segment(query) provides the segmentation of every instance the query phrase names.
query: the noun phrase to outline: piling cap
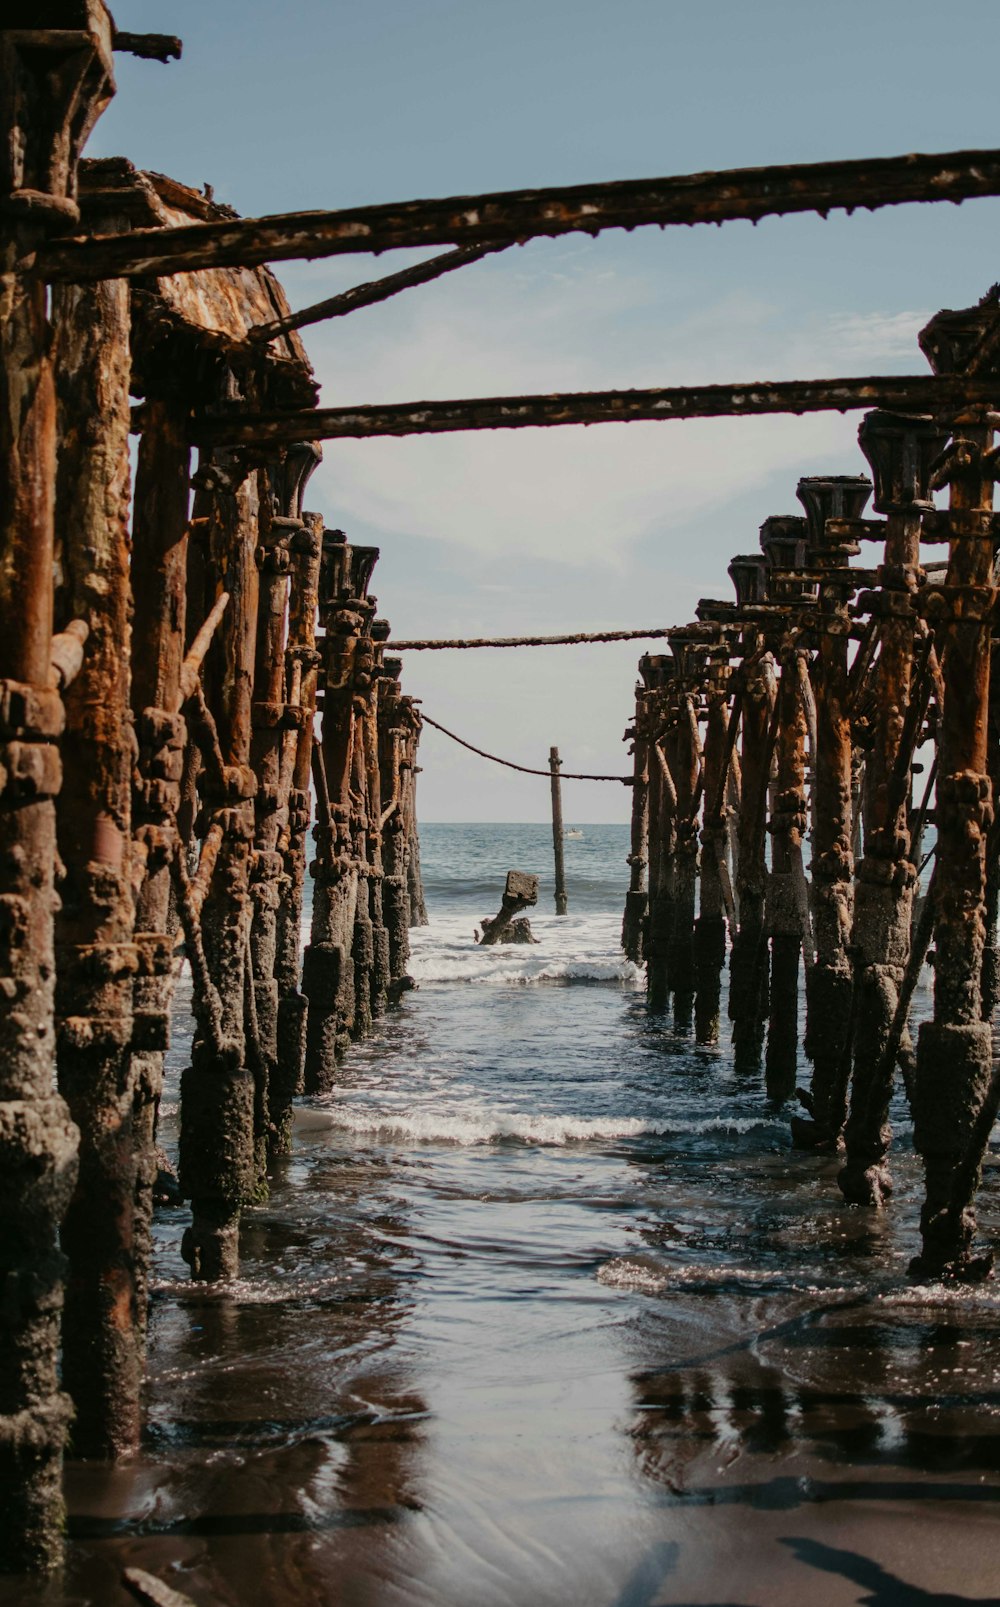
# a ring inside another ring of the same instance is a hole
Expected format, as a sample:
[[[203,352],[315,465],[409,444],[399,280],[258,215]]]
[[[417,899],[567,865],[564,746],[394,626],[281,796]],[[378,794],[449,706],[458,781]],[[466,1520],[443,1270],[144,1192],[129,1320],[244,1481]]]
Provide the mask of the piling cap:
[[[812,549],[822,551],[829,546],[825,523],[830,519],[860,519],[872,491],[872,485],[866,476],[806,476],[799,480],[796,494],[805,509],[808,526],[809,545]]]
[[[704,622],[722,623],[732,621],[737,607],[732,601],[710,598],[700,598],[696,606],[695,613],[698,620]]]
[[[929,489],[930,473],[935,460],[946,445],[950,432],[931,417],[905,415],[878,409],[866,414],[859,428],[859,444],[872,470],[875,484],[874,508],[879,513],[907,512],[930,512],[934,506]]]
[[[660,690],[673,680],[678,669],[672,654],[646,654],[640,662],[640,669],[648,690]]]
[[[808,566],[808,521],[803,515],[774,515],[765,520],[760,529],[760,544],[768,565],[768,593],[770,601],[790,604],[805,603],[815,599],[816,591],[814,582],[801,577]]]
[[[918,336],[919,345],[935,373],[964,374],[975,359],[979,377],[1000,374],[1000,357],[996,351],[1000,334],[1000,287],[994,285],[976,306],[959,310],[943,309],[934,315]]]
[[[728,566],[728,572],[736,592],[737,608],[743,608],[763,603],[767,600],[767,562],[762,552],[746,555],[735,555]]]
[[[351,546],[349,548],[350,580],[352,594],[360,599],[367,596],[373,573],[380,554],[380,549],[376,547]]]
[[[760,528],[760,545],[770,568],[788,570],[805,568],[808,529],[808,522],[803,515],[775,515],[767,517]]]

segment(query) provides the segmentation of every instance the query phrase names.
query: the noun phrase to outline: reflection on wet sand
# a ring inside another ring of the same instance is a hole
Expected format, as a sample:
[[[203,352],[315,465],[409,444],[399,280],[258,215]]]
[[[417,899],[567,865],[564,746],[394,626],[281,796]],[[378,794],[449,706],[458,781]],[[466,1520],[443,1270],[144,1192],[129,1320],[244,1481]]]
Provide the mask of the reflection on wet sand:
[[[888,1287],[876,1294],[803,1295],[775,1290],[764,1298],[701,1285],[700,1347],[674,1348],[667,1366],[632,1373],[633,1411],[629,1432],[642,1482],[656,1488],[664,1512],[673,1512],[686,1537],[673,1561],[670,1593],[650,1600],[699,1603],[789,1601],[899,1603],[995,1601],[994,1532],[1000,1495],[1000,1342],[993,1303],[972,1301],[970,1311],[944,1317],[933,1296]],[[643,1344],[666,1327],[647,1315]]]
[[[788,1539],[786,1543],[795,1556],[813,1568],[852,1582],[867,1592],[864,1599],[872,1607],[921,1607],[925,1604],[935,1604],[939,1607],[957,1607],[982,1598],[948,1592],[930,1591],[918,1585],[908,1584],[870,1559],[848,1550],[827,1546],[819,1542],[800,1537]]]
[[[258,1212],[244,1242],[245,1278],[231,1289],[191,1285],[172,1264],[183,1221],[161,1223],[161,1263],[168,1272],[155,1289],[150,1413],[143,1457],[128,1469],[107,1470],[76,1464],[70,1474],[72,1585],[81,1600],[111,1604],[128,1600],[117,1584],[122,1566],[141,1566],[189,1593],[196,1602],[287,1603],[329,1601],[332,1580],[372,1589],[372,1546],[386,1553],[385,1535],[419,1508],[419,1459],[426,1406],[394,1344],[412,1300],[408,1274],[413,1257],[393,1251],[405,1232],[385,1166],[348,1166],[332,1156],[311,1175],[309,1194],[298,1193],[293,1217],[278,1179],[274,1207]]]

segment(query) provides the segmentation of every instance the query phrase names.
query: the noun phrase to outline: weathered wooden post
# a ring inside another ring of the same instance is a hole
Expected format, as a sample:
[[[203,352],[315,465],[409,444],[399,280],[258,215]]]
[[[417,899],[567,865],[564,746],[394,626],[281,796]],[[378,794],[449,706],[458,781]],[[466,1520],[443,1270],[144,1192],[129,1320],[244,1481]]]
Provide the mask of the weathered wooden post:
[[[927,1191],[921,1217],[923,1251],[912,1268],[920,1276],[978,1277],[988,1272],[993,1257],[974,1257],[975,1199],[986,1136],[976,1129],[990,1086],[992,1047],[990,1025],[982,1020],[981,967],[984,942],[985,848],[994,813],[986,750],[989,697],[990,621],[997,594],[993,581],[993,415],[982,409],[968,409],[957,417],[951,442],[931,481],[933,487],[950,485],[950,512],[934,519],[934,536],[946,535],[951,546],[945,585],[926,588],[920,604],[943,646],[944,706],[938,735],[936,951],[933,1020],[920,1025],[914,1095],[914,1142],[924,1161]],[[1000,315],[994,291],[978,308],[938,314],[919,336],[934,371],[963,372],[988,338],[994,347]]]
[[[259,590],[257,563],[259,504],[258,475],[234,454],[223,454],[199,467],[195,516],[209,519],[206,558],[207,602],[227,590],[231,602],[205,664],[206,691],[218,730],[224,769],[221,777],[205,777],[204,800],[223,833],[216,869],[202,911],[201,929],[206,958],[221,1009],[217,1032],[209,1019],[198,1019],[191,1066],[183,1072],[179,1174],[182,1190],[191,1201],[192,1219],[181,1248],[195,1279],[213,1281],[235,1277],[239,1267],[239,1222],[242,1207],[261,1198],[263,1187],[254,1146],[260,1122],[256,1109],[258,1082],[248,1064],[247,994],[252,992],[248,950],[252,909],[250,887],[256,778],[250,764],[254,666]]]
[[[145,1324],[151,1243],[152,1197],[156,1171],[155,1130],[163,1077],[163,1055],[168,1043],[173,942],[172,893],[173,824],[180,801],[180,774],[185,736],[183,721],[166,711],[179,709],[189,535],[190,455],[184,406],[176,400],[147,399],[139,442],[133,510],[131,699],[138,744],[138,781],[133,798],[134,853],[143,870],[136,901],[135,941],[139,954],[139,971],[134,988],[131,1078],[134,1098],[133,1130],[137,1156],[137,1182],[135,1223],[137,1295],[140,1323]]]
[[[989,830],[986,852],[985,943],[982,967],[981,984],[983,1021],[992,1022],[1000,998],[1000,949],[998,945],[1000,920],[1000,811],[994,805],[994,820]],[[991,642],[991,662],[988,725],[987,760],[994,800],[1000,799],[1000,641],[994,636]]]
[[[283,491],[288,464],[273,465],[258,476],[260,490],[257,563],[259,573],[252,683],[253,693],[249,763],[255,777],[254,831],[249,870],[250,920],[248,930],[246,1005],[252,990],[253,1020],[247,1023],[249,1033],[254,1031],[256,1053],[247,1057],[255,1082],[255,1169],[259,1180],[266,1180],[267,1160],[272,1144],[270,1098],[278,1051],[277,914],[283,891],[283,861],[278,849],[281,766],[288,715],[285,650],[289,576],[291,568],[290,537],[301,526]]]
[[[37,254],[50,233],[64,233],[78,223],[77,162],[85,139],[113,94],[113,23],[101,0],[82,0],[71,6],[13,2],[5,8],[0,36],[0,348],[0,616],[0,1111],[0,1279],[5,1295],[0,1313],[0,1571],[57,1566],[64,1548],[61,1461],[70,1405],[59,1389],[58,1350],[64,1261],[56,1248],[56,1233],[76,1180],[77,1131],[55,1084],[55,961],[52,917],[55,912],[56,806],[62,769],[57,746],[64,718],[59,691],[79,668],[84,627],[53,647],[53,549],[55,545],[56,395],[46,288],[37,270]]]
[[[419,740],[419,725],[413,740],[410,775],[407,793],[408,800],[407,817],[407,885],[409,908],[409,923],[411,928],[427,926],[429,922],[422,873],[417,807],[417,778],[421,768],[416,762],[417,745]]]
[[[858,439],[874,475],[874,511],[886,514],[884,552],[878,590],[858,599],[876,621],[881,646],[874,684],[874,736],[866,762],[867,817],[863,857],[857,865],[852,936],[855,998],[853,1060],[850,1112],[845,1130],[846,1162],[837,1179],[846,1199],[855,1204],[881,1205],[891,1189],[887,1161],[891,1132],[888,1123],[889,1086],[873,1101],[873,1078],[882,1061],[909,955],[916,868],[911,863],[909,821],[912,752],[922,727],[931,675],[924,651],[921,682],[914,683],[913,662],[916,619],[913,607],[922,576],[919,547],[921,515],[932,510],[928,487],[931,465],[948,438],[934,420],[903,417],[878,411],[865,415]]]
[[[382,833],[382,904],[389,949],[389,998],[397,998],[405,978],[409,951],[409,923],[406,858],[408,845],[406,825],[407,795],[411,766],[409,761],[410,709],[399,688],[403,662],[398,658],[385,658],[382,663],[378,722],[380,795],[380,825]]]
[[[368,906],[372,930],[371,963],[367,985],[372,1021],[384,1014],[388,1001],[391,976],[390,941],[385,919],[381,765],[379,731],[384,684],[384,654],[391,627],[386,619],[373,619],[371,629],[372,651],[371,680],[364,706],[363,726],[365,825],[364,845],[369,895]]]
[[[289,736],[295,736],[298,719],[298,687],[294,701],[291,695],[295,667],[285,660],[290,576],[293,566],[291,543],[306,528],[300,515],[305,484],[320,458],[317,449],[308,444],[289,449],[282,462],[261,478],[268,494],[262,498],[257,563],[260,573],[254,670],[250,762],[256,778],[255,829],[251,869],[252,922],[248,941],[260,1063],[254,1068],[257,1087],[255,1107],[256,1162],[259,1179],[266,1179],[267,1157],[275,1148],[276,1125],[271,1106],[279,1055],[278,923],[280,905],[288,891],[279,840],[287,815],[291,776],[284,762]],[[279,1122],[287,1128],[290,1102],[281,1091]]]
[[[404,840],[405,888],[406,900],[405,904],[407,925],[411,928],[429,925],[422,876],[417,809],[417,776],[421,773],[417,760],[422,723],[419,711],[419,701],[408,695],[399,700],[404,722],[403,751],[401,759],[401,800],[400,815]]]
[[[551,747],[549,757],[554,858],[555,880],[555,904],[557,916],[566,916],[568,906],[565,879],[564,852],[564,833],[562,809],[560,771],[561,762],[558,747]]]
[[[55,905],[56,809],[62,771],[57,744],[64,723],[58,685],[71,677],[72,656],[62,676],[53,669],[53,589],[56,399],[46,287],[36,268],[36,254],[50,235],[77,225],[77,163],[83,143],[113,92],[112,21],[101,0],[80,0],[72,6],[14,0],[4,8],[0,33],[0,408],[0,843],[0,1284],[5,1292],[0,1315],[0,1570],[56,1567],[63,1553],[61,1459],[70,1408],[59,1387],[58,1350],[63,1268],[55,1237],[76,1178],[77,1131],[55,1086],[53,914]]]
[[[302,989],[308,1000],[306,1061],[303,1086],[307,1092],[324,1091],[332,1086],[347,1020],[353,1018],[353,967],[348,963],[357,883],[349,887],[346,873],[350,860],[347,812],[340,799],[350,783],[343,777],[350,755],[352,711],[349,681],[354,645],[363,617],[340,604],[348,597],[347,572],[348,550],[343,530],[324,530],[318,588],[321,633],[318,638],[322,692],[316,699],[321,713],[320,741],[312,752],[312,772],[316,787],[317,811],[313,834],[317,853],[308,870],[315,881],[310,940],[304,951]]]
[[[291,684],[298,687],[296,729],[286,734],[282,765],[282,795],[287,812],[280,844],[283,855],[285,891],[277,910],[275,975],[278,983],[278,1044],[271,1099],[272,1154],[288,1153],[291,1142],[291,1107],[294,1096],[302,1090],[305,1066],[308,1001],[299,986],[301,967],[301,929],[306,859],[306,842],[310,819],[310,785],[319,657],[316,647],[316,620],[323,527],[322,516],[305,513],[302,528],[291,537],[292,565],[287,656]]]
[[[701,745],[698,720],[700,694],[706,668],[703,626],[696,623],[671,633],[669,641],[677,668],[677,681],[671,708],[672,729],[668,736],[671,772],[674,778],[677,816],[672,928],[670,937],[669,972],[675,1029],[684,1033],[690,1029],[696,982],[694,930],[699,853],[698,819],[701,807],[703,776]]]
[[[787,634],[804,601],[814,600],[798,577],[806,565],[807,521],[803,516],[778,516],[769,517],[761,527],[760,543],[769,567],[768,592],[772,603],[785,610],[785,634],[779,649],[780,669],[772,808],[768,825],[772,846],[766,898],[766,921],[771,947],[769,1015],[764,1075],[769,1098],[785,1100],[795,1092],[798,1057],[798,1022],[799,972],[803,948],[802,911],[804,884],[801,849],[807,826],[807,803],[805,787],[807,726],[796,646]]]
[[[354,977],[354,1010],[350,1036],[359,1040],[371,1035],[374,1017],[372,986],[377,966],[377,943],[379,927],[373,916],[374,839],[368,833],[368,807],[373,778],[369,764],[377,650],[373,632],[376,603],[369,595],[368,588],[378,549],[350,547],[350,591],[363,615],[363,627],[354,649],[351,677],[351,744],[349,793],[346,804],[357,886],[351,949]]]
[[[641,965],[645,958],[645,936],[649,903],[646,879],[648,859],[649,803],[649,735],[645,704],[645,689],[640,681],[636,687],[636,703],[634,719],[623,740],[632,742],[633,772],[629,864],[630,877],[623,918],[621,943],[624,953],[634,964]]]
[[[647,1001],[650,1009],[658,1013],[666,1011],[670,995],[669,964],[672,927],[677,820],[677,794],[664,744],[667,692],[675,667],[671,655],[643,655],[639,668],[647,687],[650,724],[649,758],[650,770],[649,827],[649,914],[646,937]]]
[[[743,661],[739,671],[742,713],[741,738],[742,796],[736,831],[738,852],[734,890],[739,919],[730,961],[731,978],[729,1008],[737,1068],[746,1072],[757,1068],[760,1062],[768,1011],[768,957],[766,937],[767,866],[765,853],[766,797],[770,774],[774,734],[772,719],[777,691],[772,654],[767,651],[758,625],[747,622],[743,631]],[[736,617],[749,615],[766,600],[766,561],[762,553],[735,556],[728,567],[737,597]]]
[[[362,920],[370,926],[366,900],[360,896],[356,825],[352,800],[357,724],[356,707],[364,674],[370,675],[370,641],[366,661],[361,652],[362,637],[374,610],[355,586],[370,577],[378,552],[367,548],[365,575],[355,563],[342,531],[325,531],[320,578],[320,615],[324,631],[321,641],[323,683],[321,741],[313,756],[317,787],[316,860],[311,868],[316,882],[310,943],[304,954],[303,989],[309,1001],[305,1090],[325,1091],[333,1086],[338,1061],[355,1030],[357,1006],[355,942],[359,906],[364,903]]]
[[[409,930],[416,925],[427,924],[419,865],[419,842],[415,803],[416,795],[417,755],[421,725],[417,699],[400,694],[399,683],[403,661],[394,659],[386,661],[386,670],[394,679],[387,729],[392,735],[395,756],[393,760],[398,776],[398,804],[389,822],[390,834],[399,840],[390,848],[390,855],[400,880],[400,919],[404,927],[399,946],[399,961],[395,961],[394,982],[405,985],[406,967],[410,954]],[[417,866],[413,865],[413,854],[417,855]]]
[[[811,622],[816,641],[815,675],[816,731],[812,788],[812,912],[816,959],[806,979],[806,1051],[813,1067],[808,1096],[809,1121],[792,1118],[794,1142],[805,1147],[833,1147],[838,1141],[846,1116],[849,1070],[852,979],[849,951],[853,905],[852,743],[848,699],[848,645],[852,626],[846,604],[856,586],[848,571],[848,560],[861,550],[854,539],[827,529],[827,520],[859,518],[872,488],[865,477],[801,478],[796,492],[809,522],[810,561],[820,573],[818,606]]]
[[[59,550],[56,625],[63,630],[82,619],[90,628],[81,670],[67,694],[67,728],[63,743],[64,781],[56,806],[59,852],[65,871],[56,923],[56,1008],[59,1085],[80,1131],[80,1173],[61,1233],[69,1264],[64,1323],[63,1380],[74,1402],[73,1448],[78,1456],[112,1457],[139,1445],[144,1322],[138,1306],[145,1284],[137,1279],[135,1206],[138,1178],[133,1116],[136,1101],[131,1063],[132,989],[140,954],[133,941],[135,909],[132,888],[132,782],[135,742],[130,706],[130,554],[129,550],[130,304],[128,282],[121,280],[78,287],[58,286],[53,293],[60,437],[56,503]],[[82,208],[88,227],[111,234],[126,223],[109,200]],[[116,173],[102,175],[111,193]]]
[[[696,984],[695,1007],[695,1034],[697,1043],[713,1044],[719,1041],[721,998],[721,978],[726,956],[727,916],[728,867],[726,863],[728,832],[727,782],[731,756],[728,742],[730,682],[729,650],[721,627],[716,625],[717,643],[710,651],[706,690],[707,715],[703,749],[704,793],[699,909],[694,935]],[[699,618],[705,604],[699,603]]]

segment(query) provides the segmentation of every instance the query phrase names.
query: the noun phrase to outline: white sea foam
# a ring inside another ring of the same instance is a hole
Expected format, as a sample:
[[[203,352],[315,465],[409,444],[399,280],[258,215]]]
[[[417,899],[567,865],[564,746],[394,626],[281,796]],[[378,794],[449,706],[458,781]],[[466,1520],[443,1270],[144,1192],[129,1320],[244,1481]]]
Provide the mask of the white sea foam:
[[[620,1257],[603,1264],[596,1273],[598,1283],[613,1288],[637,1289],[647,1293],[659,1293],[667,1286],[668,1280],[666,1273],[647,1262],[627,1257]]]
[[[952,1283],[935,1282],[894,1288],[881,1293],[876,1297],[883,1305],[907,1308],[931,1308],[945,1306],[957,1306],[967,1311],[977,1307],[988,1307],[995,1311],[1000,1302],[1000,1286],[992,1280],[980,1284]]]
[[[444,1143],[467,1147],[505,1142],[516,1142],[547,1147],[643,1137],[737,1135],[771,1126],[769,1122],[746,1118],[711,1118],[699,1121],[689,1121],[623,1116],[588,1117],[559,1113],[539,1114],[465,1105],[453,1114],[438,1110],[397,1112],[388,1110],[300,1107],[296,1112],[296,1124],[302,1131],[315,1132],[323,1128],[400,1143]]]
[[[654,1295],[671,1289],[692,1288],[696,1291],[744,1289],[752,1293],[773,1289],[788,1293],[822,1294],[827,1297],[849,1292],[848,1287],[838,1282],[831,1285],[798,1277],[787,1268],[764,1269],[729,1263],[709,1264],[679,1264],[661,1265],[643,1256],[624,1256],[611,1259],[599,1268],[596,1275],[598,1282],[608,1287],[637,1290]]]
[[[152,1281],[151,1288],[154,1295],[196,1305],[216,1302],[236,1306],[259,1305],[280,1305],[337,1296],[349,1286],[349,1277],[340,1272],[310,1279],[302,1278],[276,1277],[272,1271],[260,1279],[240,1278],[215,1282],[193,1282],[189,1279],[160,1278]]]
[[[476,922],[471,916],[451,914],[436,918],[430,927],[411,932],[410,972],[419,984],[473,983],[496,986],[578,982],[607,983],[636,986],[643,973],[621,953],[619,941],[620,917],[590,914],[560,918],[531,915],[532,930],[539,941],[531,945],[502,945],[484,948],[475,943]]]

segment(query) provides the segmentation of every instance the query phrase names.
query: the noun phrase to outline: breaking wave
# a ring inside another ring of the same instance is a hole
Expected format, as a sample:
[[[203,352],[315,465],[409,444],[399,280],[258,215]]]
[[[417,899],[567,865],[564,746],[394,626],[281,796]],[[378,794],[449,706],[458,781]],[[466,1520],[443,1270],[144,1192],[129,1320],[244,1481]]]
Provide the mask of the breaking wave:
[[[841,1278],[831,1279],[822,1276],[804,1277],[785,1266],[772,1268],[746,1266],[728,1262],[714,1264],[682,1263],[666,1264],[640,1254],[611,1258],[596,1271],[597,1282],[607,1287],[656,1294],[679,1290],[700,1294],[727,1293],[767,1293],[773,1290],[830,1297],[850,1293],[856,1285],[844,1283]]]
[[[643,980],[641,970],[619,952],[619,916],[585,915],[558,918],[531,913],[531,923],[537,942],[528,946],[511,944],[484,948],[475,943],[475,921],[461,914],[435,918],[432,927],[411,932],[410,973],[419,985],[466,983],[494,986],[586,982],[637,986]]]
[[[748,1118],[711,1118],[699,1121],[668,1121],[639,1117],[586,1117],[558,1113],[548,1114],[463,1108],[461,1113],[450,1114],[437,1111],[402,1113],[371,1110],[326,1110],[303,1106],[296,1114],[296,1124],[302,1131],[337,1130],[357,1136],[371,1136],[401,1143],[447,1143],[465,1147],[505,1143],[547,1147],[590,1142],[603,1142],[651,1137],[739,1135],[773,1126],[770,1122]]]

